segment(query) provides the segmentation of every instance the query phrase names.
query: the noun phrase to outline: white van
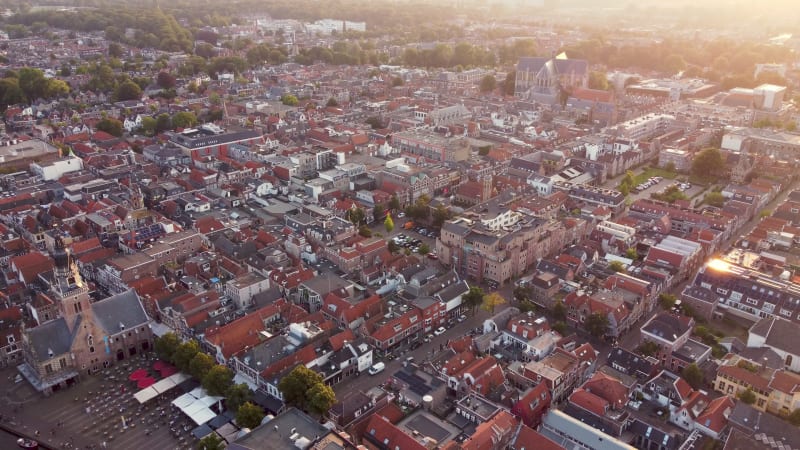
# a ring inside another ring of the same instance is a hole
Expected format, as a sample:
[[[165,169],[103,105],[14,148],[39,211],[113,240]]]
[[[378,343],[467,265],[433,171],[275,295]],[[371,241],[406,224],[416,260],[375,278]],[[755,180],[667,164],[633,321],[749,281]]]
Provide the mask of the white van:
[[[381,372],[385,369],[385,366],[384,362],[378,362],[368,369],[368,373],[371,375],[375,375]]]

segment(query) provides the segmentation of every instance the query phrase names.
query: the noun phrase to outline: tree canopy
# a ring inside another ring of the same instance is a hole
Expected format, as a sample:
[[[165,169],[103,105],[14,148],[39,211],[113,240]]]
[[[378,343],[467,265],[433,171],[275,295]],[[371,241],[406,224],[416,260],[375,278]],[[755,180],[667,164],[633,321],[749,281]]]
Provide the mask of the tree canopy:
[[[593,336],[599,338],[604,336],[608,333],[609,325],[609,320],[607,316],[603,314],[599,313],[592,313],[585,319],[584,324],[585,329]]]
[[[180,344],[180,340],[174,332],[169,332],[156,338],[154,342],[154,349],[160,360],[172,362],[175,353]]]
[[[704,376],[702,370],[695,363],[691,363],[681,371],[681,375],[694,389],[698,389],[702,387],[704,379]]]
[[[239,426],[252,429],[258,427],[265,416],[263,409],[255,404],[248,402],[244,402],[238,409],[236,413],[236,422]]]
[[[329,386],[325,385],[321,376],[303,365],[298,365],[286,376],[281,379],[278,387],[282,394],[286,404],[292,405],[304,410],[320,414],[324,413],[335,401],[335,395]],[[328,406],[323,409],[326,404]]]
[[[725,167],[723,158],[719,150],[715,148],[708,148],[701,151],[693,158],[691,169],[691,174],[702,179],[712,181],[722,173]]]
[[[507,302],[498,292],[491,292],[483,297],[481,308],[491,314],[494,314],[495,308]]]
[[[110,118],[104,118],[97,123],[96,128],[101,131],[103,131],[117,137],[122,137],[124,130],[122,122],[116,119]]]
[[[462,296],[462,300],[466,306],[470,307],[474,313],[475,309],[482,304],[484,295],[483,291],[480,287],[476,286],[472,286],[467,293]]]
[[[481,81],[480,86],[480,91],[486,93],[493,92],[496,87],[497,82],[493,75],[485,75]]]
[[[216,396],[223,396],[233,383],[234,374],[232,370],[225,366],[217,364],[212,367],[202,378],[202,385],[209,395]]]

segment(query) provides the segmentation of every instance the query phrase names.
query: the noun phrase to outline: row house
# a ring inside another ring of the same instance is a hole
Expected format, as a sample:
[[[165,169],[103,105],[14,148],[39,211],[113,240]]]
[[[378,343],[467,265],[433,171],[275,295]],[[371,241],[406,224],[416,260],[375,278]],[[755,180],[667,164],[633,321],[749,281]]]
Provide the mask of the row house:
[[[375,348],[383,352],[387,352],[391,348],[404,342],[410,342],[419,338],[424,325],[421,312],[416,307],[411,309],[397,317],[387,320],[382,320],[373,325],[373,331],[369,333],[368,340]],[[368,321],[364,326],[368,327]]]
[[[664,216],[668,216],[671,225],[671,229],[677,231],[684,233],[689,233],[696,229],[711,229],[722,233],[722,241],[727,240],[739,225],[735,217],[730,217],[719,214],[714,214],[706,212],[701,213],[690,209],[683,209],[658,201],[646,199],[638,199],[630,207],[630,211],[641,214],[655,219],[659,219]]]
[[[597,314],[605,316],[608,320],[608,326],[604,336],[616,338],[629,329],[632,324],[630,311],[621,296],[607,291],[602,291],[589,295],[579,291],[570,293],[563,299],[567,310],[567,320],[575,326],[580,327],[590,315]]]
[[[800,375],[783,369],[776,370],[767,366],[761,361],[751,361],[739,355],[728,354],[717,371],[716,377],[713,383],[713,388],[717,391],[730,396],[737,396],[747,390],[752,391],[756,399],[752,406],[758,410],[778,415],[785,416],[800,407]]]
[[[526,378],[537,383],[544,383],[550,391],[553,401],[560,401],[566,398],[571,391],[575,388],[583,376],[585,368],[578,357],[568,351],[558,348],[558,349],[540,361],[534,361],[527,363],[521,367],[520,374]]]
[[[773,276],[718,259],[710,259],[700,270],[694,279],[693,285],[702,287],[712,292],[714,297],[712,301],[717,309],[755,321],[769,317],[778,317],[796,323],[800,323],[800,288],[790,281],[783,280]]]

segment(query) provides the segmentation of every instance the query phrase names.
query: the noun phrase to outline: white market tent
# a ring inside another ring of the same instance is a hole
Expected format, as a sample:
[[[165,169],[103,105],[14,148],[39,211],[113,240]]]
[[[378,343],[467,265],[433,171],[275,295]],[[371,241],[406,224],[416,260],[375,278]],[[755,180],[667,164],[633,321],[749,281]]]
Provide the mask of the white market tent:
[[[172,389],[183,382],[189,379],[189,375],[179,372],[161,380],[150,386],[137,392],[134,396],[140,404],[144,403]]]
[[[224,397],[210,396],[201,388],[197,388],[191,392],[184,394],[173,401],[172,404],[178,408],[198,425],[201,425],[213,419],[218,414],[209,407],[220,401]]]

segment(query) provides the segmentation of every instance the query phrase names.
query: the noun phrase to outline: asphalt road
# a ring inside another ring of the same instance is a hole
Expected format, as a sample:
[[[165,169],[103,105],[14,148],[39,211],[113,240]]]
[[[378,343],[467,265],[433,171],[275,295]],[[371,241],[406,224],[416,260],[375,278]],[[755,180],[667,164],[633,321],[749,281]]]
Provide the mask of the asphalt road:
[[[396,359],[391,360],[375,356],[373,351],[373,364],[383,360],[386,366],[383,372],[375,375],[370,375],[366,372],[343,381],[333,387],[338,399],[343,399],[351,393],[359,391],[365,392],[384,383],[392,374],[403,367],[403,363],[409,356],[413,356],[416,363],[422,363],[445,347],[448,341],[462,337],[478,326],[482,326],[484,320],[492,316],[486,311],[478,309],[474,316],[469,315],[464,322],[457,323],[440,336],[434,336],[430,343],[426,343],[414,350],[400,351]],[[495,314],[499,311],[509,306],[504,305],[495,310]]]

